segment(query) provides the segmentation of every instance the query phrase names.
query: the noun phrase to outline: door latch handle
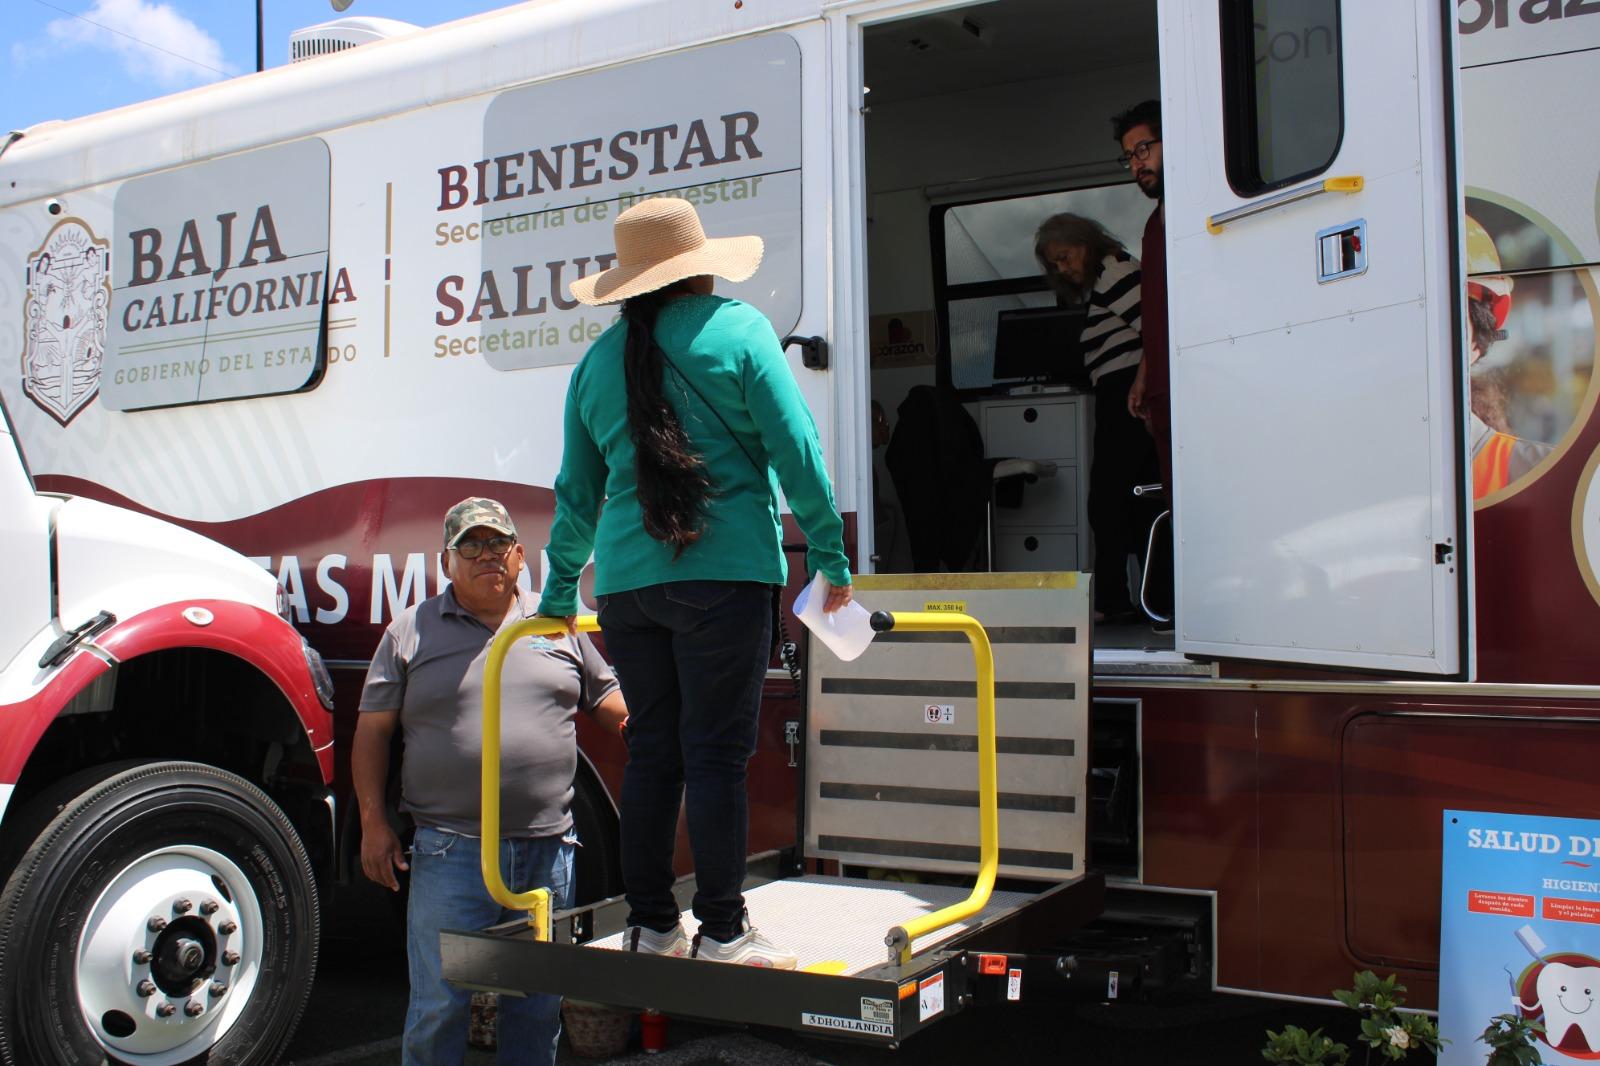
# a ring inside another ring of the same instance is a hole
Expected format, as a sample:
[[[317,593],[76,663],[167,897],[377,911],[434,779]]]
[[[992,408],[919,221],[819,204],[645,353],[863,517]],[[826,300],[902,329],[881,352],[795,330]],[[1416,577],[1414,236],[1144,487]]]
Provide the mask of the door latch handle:
[[[804,337],[799,335],[789,335],[782,340],[782,346],[786,349],[792,345],[798,345],[801,349],[802,364],[806,369],[825,370],[829,368],[829,347],[827,341],[821,336]]]
[[[1364,187],[1364,179],[1359,174],[1322,179],[1281,191],[1240,207],[1220,212],[1206,218],[1206,229],[1213,235],[1220,234],[1226,225],[1293,203],[1327,192],[1350,193],[1360,192]]]

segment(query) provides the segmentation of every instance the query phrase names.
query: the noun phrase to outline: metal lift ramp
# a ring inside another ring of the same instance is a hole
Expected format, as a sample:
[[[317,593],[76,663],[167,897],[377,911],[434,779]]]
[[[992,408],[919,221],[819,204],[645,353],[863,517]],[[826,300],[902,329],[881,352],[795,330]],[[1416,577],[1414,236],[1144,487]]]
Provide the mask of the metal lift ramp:
[[[808,668],[809,707],[806,728],[806,855],[854,865],[970,874],[979,862],[977,691],[964,635],[952,631],[882,632],[865,655],[844,663],[819,642],[812,642]],[[871,609],[895,612],[961,612],[979,619],[987,633],[994,654],[1001,876],[1060,881],[1082,873],[1088,779],[1089,586],[1074,573],[859,575],[856,596]]]
[[[878,638],[860,660],[844,664],[812,642],[802,802],[803,850],[753,857],[745,892],[753,922],[799,956],[799,969],[783,971],[621,952],[626,905],[620,898],[550,915],[545,892],[508,892],[495,865],[498,835],[498,670],[508,643],[551,622],[534,619],[503,632],[490,656],[485,686],[484,875],[491,892],[508,906],[530,910],[530,918],[483,931],[446,932],[442,939],[445,977],[460,986],[515,994],[538,992],[704,1019],[774,1026],[891,1045],[976,1001],[1020,999],[1024,989],[1047,989],[1072,979],[1063,959],[1030,953],[1098,915],[1104,895],[1100,877],[1081,874],[1087,755],[1088,599],[1072,573],[858,577],[858,596],[873,609]],[[807,858],[900,871],[891,879],[805,874]],[[1001,874],[1043,882],[1039,892],[992,890]],[[694,885],[690,876],[677,886],[685,910]]]

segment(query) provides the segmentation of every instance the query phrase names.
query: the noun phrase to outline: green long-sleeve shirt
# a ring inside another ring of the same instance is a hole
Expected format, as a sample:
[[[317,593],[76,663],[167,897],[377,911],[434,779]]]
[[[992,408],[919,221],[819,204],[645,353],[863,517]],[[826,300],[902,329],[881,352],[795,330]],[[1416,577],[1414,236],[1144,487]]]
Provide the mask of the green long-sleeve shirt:
[[[629,433],[624,370],[625,324],[620,320],[597,339],[571,376],[566,404],[562,466],[555,485],[556,511],[547,552],[549,567],[540,612],[563,617],[576,612],[578,578],[592,551],[596,567],[595,593],[603,595],[680,580],[750,581],[780,585],[786,581],[778,492],[779,484],[808,542],[808,570],[822,572],[837,586],[850,581],[842,533],[815,426],[769,321],[749,304],[714,296],[686,296],[667,301],[658,317],[654,335],[670,360],[663,373],[663,388],[707,470],[714,491],[707,501],[704,535],[674,560],[674,547],[645,533],[636,492],[635,450]]]

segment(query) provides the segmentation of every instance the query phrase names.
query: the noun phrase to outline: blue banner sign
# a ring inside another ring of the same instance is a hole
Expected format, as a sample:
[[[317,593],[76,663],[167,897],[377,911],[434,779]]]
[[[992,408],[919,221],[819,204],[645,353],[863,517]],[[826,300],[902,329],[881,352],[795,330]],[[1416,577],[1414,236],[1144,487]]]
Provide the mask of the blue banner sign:
[[[1546,1064],[1576,1064],[1600,1060],[1600,821],[1449,810],[1444,811],[1441,925],[1440,1032],[1450,1041],[1438,1061],[1441,1066],[1481,1066],[1488,1050],[1475,1040],[1493,1016],[1511,1012],[1543,1023],[1547,1034],[1539,1049]]]

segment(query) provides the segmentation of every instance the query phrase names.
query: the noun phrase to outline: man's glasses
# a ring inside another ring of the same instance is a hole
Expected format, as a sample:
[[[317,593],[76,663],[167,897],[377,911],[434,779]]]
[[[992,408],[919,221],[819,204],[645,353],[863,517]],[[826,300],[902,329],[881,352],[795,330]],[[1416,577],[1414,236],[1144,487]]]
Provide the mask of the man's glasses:
[[[505,536],[497,536],[487,540],[469,539],[460,541],[452,547],[463,559],[472,560],[481,556],[486,547],[494,556],[505,556],[516,542],[515,537]]]
[[[1131,152],[1125,152],[1117,157],[1117,162],[1122,169],[1130,169],[1132,160],[1136,159],[1142,162],[1147,161],[1155,145],[1161,143],[1159,138],[1139,142],[1134,146]]]

